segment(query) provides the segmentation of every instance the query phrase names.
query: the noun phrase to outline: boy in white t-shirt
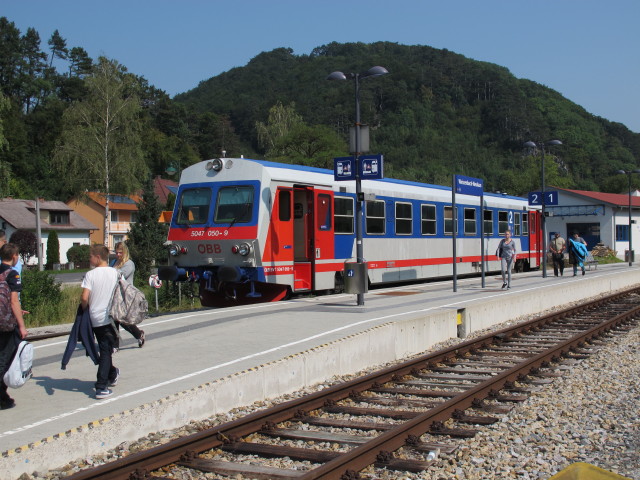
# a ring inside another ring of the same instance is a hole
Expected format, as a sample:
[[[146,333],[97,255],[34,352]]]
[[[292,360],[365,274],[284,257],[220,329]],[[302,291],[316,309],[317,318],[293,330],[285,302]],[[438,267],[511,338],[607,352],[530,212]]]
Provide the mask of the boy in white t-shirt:
[[[100,354],[97,376],[95,386],[97,399],[103,399],[111,396],[113,392],[107,387],[117,385],[120,370],[112,365],[112,355],[118,344],[118,337],[107,311],[109,303],[118,279],[118,272],[113,268],[108,266],[108,259],[109,251],[105,246],[95,245],[90,248],[90,264],[94,268],[85,274],[82,283],[81,305],[84,310],[89,309],[92,326],[97,340]]]

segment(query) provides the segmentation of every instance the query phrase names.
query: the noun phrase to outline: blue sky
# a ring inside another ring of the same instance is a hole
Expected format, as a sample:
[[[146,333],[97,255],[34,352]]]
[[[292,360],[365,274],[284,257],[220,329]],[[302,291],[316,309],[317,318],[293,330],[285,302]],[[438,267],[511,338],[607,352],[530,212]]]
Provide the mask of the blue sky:
[[[640,131],[640,0],[330,0],[127,0],[92,1],[88,0],[2,0],[0,11],[24,33],[28,27],[33,27],[40,33],[43,49],[55,28],[66,39],[68,47],[84,47],[92,58],[102,55],[118,60],[134,73],[143,76],[153,85],[172,95],[194,88],[201,81],[246,63],[261,52],[280,47],[291,47],[296,54],[309,54],[313,48],[332,42],[362,42],[389,41],[407,45],[426,45],[450,50],[470,58],[502,65],[519,78],[527,78],[552,88],[595,115],[624,124],[634,132]]]

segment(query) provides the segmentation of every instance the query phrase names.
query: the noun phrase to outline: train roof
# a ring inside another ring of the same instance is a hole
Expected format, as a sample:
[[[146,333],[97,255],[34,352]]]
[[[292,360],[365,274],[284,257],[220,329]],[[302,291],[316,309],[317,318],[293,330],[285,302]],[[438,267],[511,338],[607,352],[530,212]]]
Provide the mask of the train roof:
[[[342,182],[335,181],[333,170],[309,166],[273,162],[265,160],[261,160],[242,158],[226,158],[222,160],[231,160],[234,162],[249,162],[258,164],[264,168],[272,178],[294,182],[315,183],[334,186],[336,184],[352,184],[352,181]],[[390,178],[386,178],[379,180],[366,180],[363,184],[363,190],[377,190],[376,185],[380,188],[384,188],[383,184],[400,186],[400,190],[413,191],[414,188],[428,188],[445,192],[451,192],[452,187]],[[522,197],[498,193],[488,192],[484,192],[484,196],[520,202],[528,201]],[[191,166],[186,169],[184,173],[192,169],[201,169],[208,160]],[[304,172],[304,177],[300,176],[300,172]],[[193,178],[190,174],[186,176]]]
[[[281,163],[261,160],[246,159],[248,160],[262,165],[269,168],[278,168],[311,173],[311,172],[327,175],[329,175],[333,180],[334,174],[333,170],[316,167]],[[385,178],[380,180],[365,180],[368,182],[379,182],[425,188],[426,187],[446,191],[451,191],[451,187],[405,180],[390,178]],[[491,192],[484,192],[484,196],[488,196],[506,198],[517,200],[522,200],[522,197]]]

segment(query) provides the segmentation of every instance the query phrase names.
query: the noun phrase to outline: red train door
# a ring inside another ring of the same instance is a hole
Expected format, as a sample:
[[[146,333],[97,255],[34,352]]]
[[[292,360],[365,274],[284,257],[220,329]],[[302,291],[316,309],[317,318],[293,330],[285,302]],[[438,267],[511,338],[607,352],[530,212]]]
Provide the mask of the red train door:
[[[313,187],[307,186],[294,186],[293,210],[294,214],[293,236],[294,254],[294,291],[313,290],[314,252],[314,231],[313,227],[314,223],[314,191]]]
[[[538,211],[529,211],[529,218],[530,252],[530,267],[535,268],[541,264],[542,235],[541,226],[541,213]]]

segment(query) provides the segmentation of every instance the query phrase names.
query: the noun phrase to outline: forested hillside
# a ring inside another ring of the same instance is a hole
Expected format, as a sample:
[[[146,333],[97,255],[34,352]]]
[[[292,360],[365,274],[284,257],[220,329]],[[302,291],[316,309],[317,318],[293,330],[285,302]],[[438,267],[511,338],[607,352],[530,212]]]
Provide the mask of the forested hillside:
[[[453,172],[485,179],[486,189],[522,194],[539,188],[540,161],[522,148],[524,141],[558,139],[565,143],[547,155],[547,183],[564,187],[608,191],[625,191],[627,179],[613,174],[619,168],[637,168],[640,156],[640,135],[631,132],[623,125],[595,117],[552,90],[528,80],[517,79],[504,67],[471,60],[446,50],[386,43],[364,44],[332,44],[319,47],[308,55],[294,55],[290,49],[282,48],[260,54],[245,65],[201,82],[195,89],[172,98],[113,59],[91,59],[81,46],[68,46],[62,34],[57,31],[45,42],[33,28],[21,33],[9,19],[0,16],[0,196],[35,197],[64,200],[89,188],[126,194],[140,187],[146,174],[166,176],[170,166],[178,170],[203,159],[221,155],[253,157],[323,166],[332,166],[332,157],[348,155],[348,130],[354,119],[354,82],[332,82],[325,79],[331,71],[363,72],[378,64],[388,68],[390,75],[361,80],[361,120],[371,127],[371,152],[384,154],[386,175],[448,185]],[[103,114],[115,100],[121,115],[105,121]],[[108,148],[99,141],[100,132],[109,132]],[[118,98],[105,97],[106,85]]]
[[[637,166],[640,158],[640,135],[630,132],[624,125],[596,117],[552,90],[529,80],[516,78],[505,68],[492,64],[470,60],[458,54],[425,46],[406,46],[390,43],[360,44],[332,44],[317,48],[309,55],[295,56],[290,49],[282,48],[256,56],[248,64],[202,82],[197,88],[176,97],[177,101],[200,111],[228,115],[240,137],[260,151],[255,124],[266,117],[270,108],[279,101],[285,105],[294,103],[296,112],[310,125],[329,125],[344,136],[354,119],[354,82],[334,82],[325,80],[331,71],[364,72],[374,65],[384,66],[391,74],[360,81],[362,122],[371,126],[372,152],[385,154],[386,175],[450,185],[450,174],[458,173],[485,179],[489,189],[520,193],[539,189],[540,163],[525,154],[522,146],[527,140],[542,141],[558,138],[565,144],[552,150],[556,162],[548,171],[548,184],[583,189],[624,190],[624,179],[611,178],[616,169]]]

